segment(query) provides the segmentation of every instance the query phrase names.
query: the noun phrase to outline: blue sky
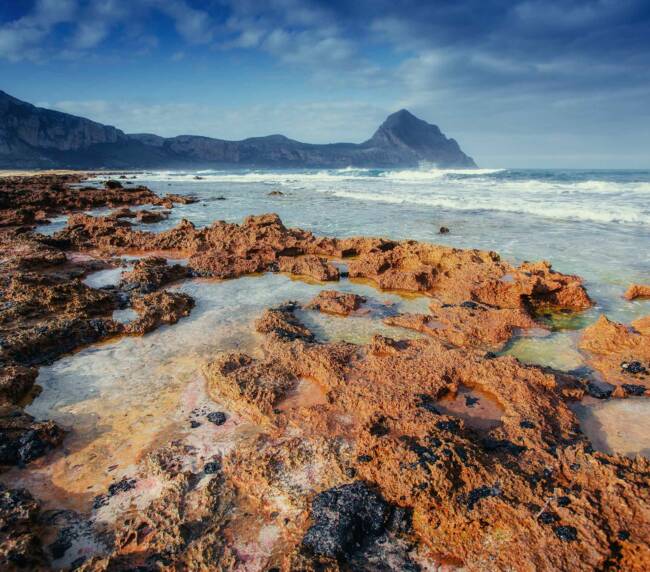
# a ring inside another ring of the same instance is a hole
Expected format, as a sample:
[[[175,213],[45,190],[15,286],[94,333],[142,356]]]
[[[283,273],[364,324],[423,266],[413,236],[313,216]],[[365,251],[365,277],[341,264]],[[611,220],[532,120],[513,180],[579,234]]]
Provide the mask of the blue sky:
[[[650,0],[458,0],[454,1],[370,0],[320,2],[313,0],[41,0],[1,0],[0,5],[0,88],[21,99],[115,125],[128,132],[153,132],[163,135],[193,133],[233,139],[280,132],[294,138],[312,142],[365,140],[388,113],[403,107],[439,126],[483,166],[558,167],[650,167]]]

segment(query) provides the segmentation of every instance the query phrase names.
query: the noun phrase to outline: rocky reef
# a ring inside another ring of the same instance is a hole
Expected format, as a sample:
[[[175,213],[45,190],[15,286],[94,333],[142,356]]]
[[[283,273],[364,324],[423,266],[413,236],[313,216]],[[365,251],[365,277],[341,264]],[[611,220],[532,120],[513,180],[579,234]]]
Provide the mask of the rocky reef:
[[[541,316],[553,312],[577,313],[593,305],[579,277],[555,272],[547,262],[513,265],[491,252],[369,237],[335,239],[288,227],[274,214],[250,216],[240,224],[218,222],[201,229],[187,221],[158,234],[130,224],[126,210],[99,218],[76,212],[81,200],[65,199],[45,212],[70,212],[66,228],[48,238],[20,224],[2,229],[0,421],[0,464],[23,467],[60,446],[66,435],[55,423],[31,419],[21,408],[34,390],[39,367],[85,345],[112,337],[145,334],[162,324],[173,324],[193,310],[193,298],[172,288],[176,281],[198,277],[222,280],[263,272],[282,272],[323,285],[349,280],[426,299],[429,313],[399,313],[365,296],[340,290],[322,290],[306,305],[291,301],[264,311],[250,327],[255,330],[255,348],[217,353],[201,368],[214,408],[193,411],[192,423],[206,432],[208,443],[171,438],[147,450],[131,474],[115,480],[93,503],[90,513],[44,510],[27,490],[0,488],[0,565],[3,569],[148,570],[280,570],[284,571],[407,570],[646,570],[650,564],[650,461],[593,451],[570,405],[588,394],[593,378],[524,364],[500,351],[518,332],[547,327]],[[581,343],[593,369],[613,385],[612,397],[641,396],[647,387],[649,321],[640,319],[629,328],[603,318],[585,330]],[[321,313],[350,324],[374,311],[386,325],[421,333],[413,340],[376,334],[364,344],[323,339],[306,318]],[[91,271],[121,267],[123,255],[135,252],[142,256],[112,285],[96,289],[83,282]],[[169,201],[141,188],[134,203],[116,201],[113,206]],[[63,179],[64,197],[91,193]],[[129,308],[136,314],[130,321],[115,320],[113,312]],[[188,258],[188,265],[171,264],[166,258]],[[231,445],[210,448],[229,438]]]

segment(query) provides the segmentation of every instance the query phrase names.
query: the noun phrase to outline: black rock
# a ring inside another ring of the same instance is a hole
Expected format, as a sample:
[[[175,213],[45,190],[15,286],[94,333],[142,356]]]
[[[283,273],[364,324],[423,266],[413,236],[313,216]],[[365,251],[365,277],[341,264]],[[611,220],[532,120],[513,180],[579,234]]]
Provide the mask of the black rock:
[[[375,539],[385,531],[392,512],[391,507],[382,497],[363,482],[359,481],[351,484],[339,486],[325,491],[316,496],[313,501],[310,514],[313,524],[306,533],[302,542],[304,548],[315,555],[336,558],[350,555],[361,544]]]
[[[587,392],[593,397],[600,399],[609,399],[614,391],[609,388],[603,388],[592,382],[587,383]]]
[[[518,455],[525,451],[527,447],[518,445],[506,439],[498,439],[487,437],[481,440],[481,445],[484,450],[491,452],[498,452],[503,451],[514,455]]]
[[[477,503],[481,500],[485,498],[499,496],[502,492],[499,486],[495,485],[496,486],[482,486],[474,489],[468,494],[466,499],[466,503],[468,510],[472,510]]]
[[[440,414],[440,411],[436,408],[435,404],[435,400],[430,395],[426,394],[420,394],[417,396],[419,400],[417,406],[431,413],[438,415]]]
[[[201,426],[201,423],[195,420],[191,420],[190,423],[190,427],[193,428],[197,428]]]
[[[620,364],[622,370],[628,373],[632,374],[636,374],[647,373],[647,369],[638,361],[633,361],[629,362],[623,362]]]
[[[357,457],[357,461],[361,463],[367,463],[371,461],[372,461],[373,457],[369,455],[363,454],[364,455],[360,455]]]
[[[224,424],[226,422],[227,418],[226,414],[222,412],[211,412],[206,416],[209,421],[214,424],[219,426]]]
[[[572,526],[559,526],[553,529],[557,537],[564,541],[577,541],[577,529]]]
[[[636,396],[643,396],[646,390],[645,386],[641,385],[631,384],[622,384],[623,389],[627,395]]]
[[[456,420],[445,420],[443,421],[438,421],[435,425],[438,429],[453,432],[458,432],[460,429],[460,423]]]
[[[531,429],[535,428],[535,424],[532,422],[528,420],[522,420],[520,423],[520,427],[523,428],[527,429]]]
[[[465,395],[465,404],[467,407],[472,408],[478,403],[479,403],[480,399],[469,395]]]
[[[218,461],[212,461],[207,463],[204,466],[204,472],[207,474],[215,474],[221,471],[221,463]]]
[[[369,431],[372,436],[377,437],[382,437],[387,435],[390,433],[390,429],[385,425],[385,419],[382,418],[371,425]]]
[[[446,234],[450,232],[450,230],[448,227],[442,226],[441,226],[439,230],[439,234]]]
[[[624,541],[629,539],[630,538],[630,534],[629,531],[625,530],[622,530],[618,532],[618,539]]]
[[[561,507],[565,507],[569,505],[570,503],[570,498],[567,496],[562,496],[557,499],[557,505]]]
[[[558,521],[559,517],[555,514],[551,512],[547,511],[545,511],[540,514],[538,518],[541,523],[546,524],[553,524],[553,523]]]
[[[136,486],[136,480],[124,477],[119,481],[112,484],[108,487],[108,492],[109,496],[113,496],[119,493],[128,491],[132,489]]]
[[[466,308],[473,309],[477,309],[479,306],[476,302],[472,301],[465,301],[460,304],[461,307]]]

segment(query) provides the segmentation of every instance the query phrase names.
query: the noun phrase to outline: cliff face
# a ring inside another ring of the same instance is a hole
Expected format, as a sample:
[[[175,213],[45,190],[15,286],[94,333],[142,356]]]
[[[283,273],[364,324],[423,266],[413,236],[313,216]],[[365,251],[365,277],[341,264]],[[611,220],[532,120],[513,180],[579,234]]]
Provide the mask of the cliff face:
[[[22,157],[29,159],[39,155],[38,150],[74,151],[99,144],[114,144],[128,140],[126,135],[118,129],[68,114],[36,107],[0,91],[0,154],[14,156],[18,160]]]
[[[188,135],[166,138],[151,134],[126,135],[121,130],[72,115],[36,107],[0,92],[0,168],[133,168],[242,166],[247,167],[390,167],[415,166],[424,161],[443,167],[476,167],[474,161],[462,152],[455,140],[446,138],[437,126],[426,123],[405,110],[390,115],[369,140],[360,144],[345,143],[317,145],[299,142],[280,135],[250,138],[240,141],[230,141],[206,137]]]

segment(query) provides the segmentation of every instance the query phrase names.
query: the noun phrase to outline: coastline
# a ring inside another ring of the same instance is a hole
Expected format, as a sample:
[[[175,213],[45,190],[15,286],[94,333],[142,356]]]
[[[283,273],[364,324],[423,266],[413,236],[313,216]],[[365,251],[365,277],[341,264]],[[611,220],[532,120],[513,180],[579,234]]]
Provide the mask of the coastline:
[[[14,255],[7,265],[16,303],[27,305],[24,330],[15,322],[19,343],[11,355],[16,361],[8,398],[19,404],[37,377],[33,367],[58,357],[99,340],[154,331],[161,323],[180,328],[195,306],[191,296],[172,288],[180,280],[195,278],[229,280],[256,273],[289,273],[293,279],[345,284],[348,277],[370,281],[376,293],[397,288],[424,298],[424,312],[392,313],[389,306],[334,295],[315,304],[281,305],[257,315],[258,346],[253,353],[222,353],[203,366],[209,396],[226,410],[226,428],[243,427],[251,431],[235,449],[210,451],[212,458],[197,458],[189,469],[178,443],[150,450],[134,474],[112,484],[92,510],[119,515],[152,478],[161,489],[159,498],[135,512],[135,522],[114,521],[117,542],[103,553],[88,557],[87,570],[100,569],[105,563],[140,562],[133,550],[149,556],[164,552],[163,535],[171,535],[178,548],[168,557],[177,563],[199,562],[211,551],[233,566],[247,556],[262,566],[301,569],[390,555],[409,567],[425,560],[472,568],[488,557],[498,566],[513,565],[513,555],[547,569],[587,569],[612,558],[631,567],[649,562],[643,513],[647,510],[648,460],[593,452],[567,404],[599,390],[589,379],[522,364],[498,353],[518,329],[544,327],[539,317],[548,312],[576,313],[592,305],[579,277],[556,273],[543,262],[511,266],[495,253],[376,238],[331,238],[285,227],[277,215],[253,215],[240,224],[216,223],[204,231],[188,223],[158,234],[130,227],[128,209],[133,204],[183,208],[184,202],[125,187],[70,192],[70,201],[43,214],[78,211],[100,192],[103,203],[126,209],[100,218],[72,213],[65,229],[46,239],[7,228],[4,251]],[[603,376],[618,389],[606,397],[628,397],[627,385],[647,387],[646,374],[614,371],[631,343],[645,361],[648,333],[643,325],[632,343],[617,326],[599,323],[586,341]],[[422,334],[416,340],[397,340],[378,334],[359,344],[323,340],[302,321],[311,312],[343,312],[349,322],[364,308],[380,322]],[[170,264],[163,257],[139,260],[111,291],[79,286],[78,281],[94,271],[119,267],[119,257],[133,251],[188,257],[188,265]],[[463,403],[495,397],[501,416],[490,430],[473,428],[468,418],[445,412],[444,397],[478,391]],[[38,435],[44,453],[59,446],[64,433],[53,424],[15,414],[5,435]],[[52,321],[53,312],[67,314],[61,330],[30,338],[34,318]],[[198,513],[174,516],[171,526],[155,515],[191,498],[199,503]],[[186,540],[177,530],[196,519],[210,524]],[[124,325],[107,316],[129,306],[138,317]],[[590,500],[604,494],[610,507],[635,506],[615,516]],[[35,506],[29,516],[36,525],[30,541],[39,542],[39,526],[47,527]],[[371,540],[360,548],[342,539],[361,531]],[[245,507],[254,516],[228,521],[234,507]],[[152,531],[137,541],[127,540],[144,522]],[[49,289],[57,294],[52,306],[38,300]],[[18,526],[12,542],[24,541],[25,531]],[[204,512],[206,502],[218,507],[217,515]],[[603,343],[609,366],[599,366]],[[602,488],[616,478],[620,491]],[[333,510],[341,516],[335,524],[326,517]],[[206,486],[195,492],[192,478]],[[604,528],[619,540],[601,537]],[[284,407],[290,397],[299,405]],[[52,558],[47,549],[38,558]]]

